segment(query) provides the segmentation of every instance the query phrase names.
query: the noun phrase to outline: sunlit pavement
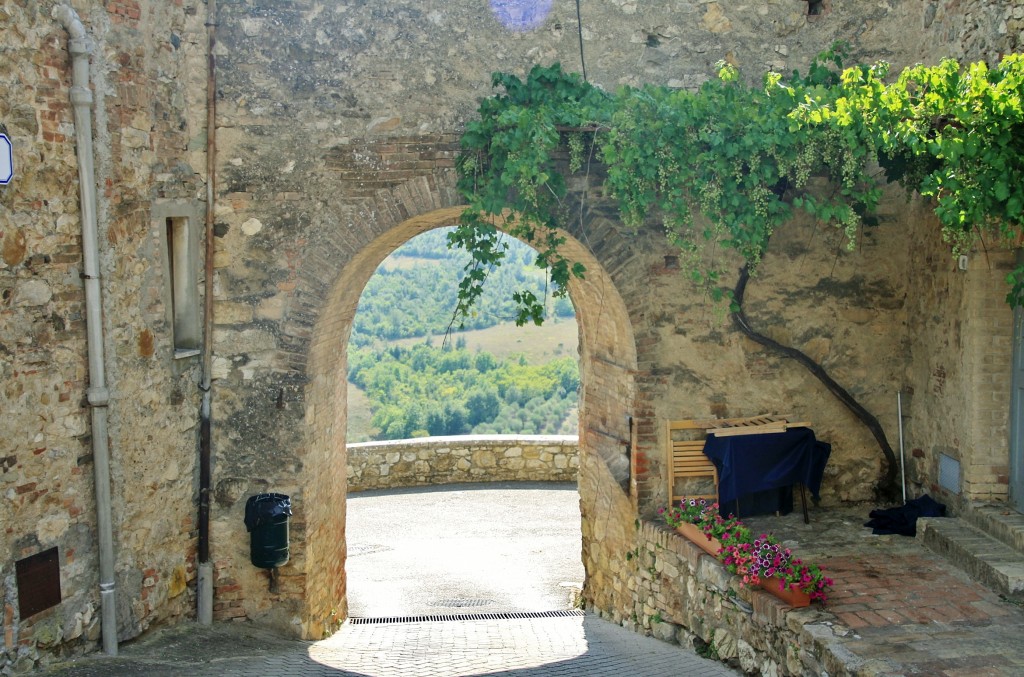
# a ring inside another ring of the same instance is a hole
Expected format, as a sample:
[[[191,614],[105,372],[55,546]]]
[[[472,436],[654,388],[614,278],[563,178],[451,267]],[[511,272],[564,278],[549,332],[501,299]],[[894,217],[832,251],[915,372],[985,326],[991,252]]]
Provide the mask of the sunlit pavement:
[[[348,555],[346,566],[350,616],[375,617],[451,613],[513,611],[548,611],[570,608],[574,591],[581,589],[584,577],[581,555],[579,496],[574,483],[497,483],[364,492],[349,495],[346,520]]]

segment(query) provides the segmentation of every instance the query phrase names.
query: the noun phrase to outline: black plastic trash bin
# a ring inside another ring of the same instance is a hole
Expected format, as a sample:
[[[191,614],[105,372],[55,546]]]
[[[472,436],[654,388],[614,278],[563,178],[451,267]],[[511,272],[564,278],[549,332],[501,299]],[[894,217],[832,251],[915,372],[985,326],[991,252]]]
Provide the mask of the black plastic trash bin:
[[[286,564],[289,559],[289,517],[292,513],[290,499],[287,495],[271,493],[253,495],[246,501],[244,522],[251,535],[250,554],[252,565],[261,568],[272,569]]]

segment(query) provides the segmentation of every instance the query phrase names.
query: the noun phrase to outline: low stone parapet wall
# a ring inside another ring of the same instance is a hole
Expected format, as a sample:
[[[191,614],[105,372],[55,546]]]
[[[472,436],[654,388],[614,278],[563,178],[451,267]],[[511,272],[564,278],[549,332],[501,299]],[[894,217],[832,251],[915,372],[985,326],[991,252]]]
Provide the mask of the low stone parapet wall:
[[[505,481],[576,481],[579,467],[579,442],[576,436],[480,435],[437,437],[347,444],[348,488],[350,492],[371,489],[405,487],[470,482]]]

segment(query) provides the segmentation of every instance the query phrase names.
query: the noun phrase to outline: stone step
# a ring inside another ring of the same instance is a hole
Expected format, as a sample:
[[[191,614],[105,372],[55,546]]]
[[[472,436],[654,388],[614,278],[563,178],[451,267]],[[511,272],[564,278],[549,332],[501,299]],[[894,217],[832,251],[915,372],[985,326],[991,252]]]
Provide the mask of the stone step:
[[[1014,549],[1019,553],[1024,554],[1024,514],[1013,510],[1004,505],[972,505],[961,516],[976,527]]]
[[[920,518],[917,524],[918,538],[931,550],[944,556],[971,576],[1000,594],[1012,599],[1024,601],[1024,554],[984,532],[960,518]]]

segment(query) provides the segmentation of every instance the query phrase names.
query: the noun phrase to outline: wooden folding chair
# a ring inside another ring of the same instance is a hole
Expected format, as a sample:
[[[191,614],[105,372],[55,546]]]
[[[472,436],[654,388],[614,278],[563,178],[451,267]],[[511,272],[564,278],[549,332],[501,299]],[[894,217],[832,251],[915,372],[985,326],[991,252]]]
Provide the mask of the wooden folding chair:
[[[666,443],[668,467],[668,487],[669,507],[677,506],[682,498],[702,498],[718,501],[718,474],[716,466],[703,452],[706,436],[706,425],[694,420],[666,421]]]

